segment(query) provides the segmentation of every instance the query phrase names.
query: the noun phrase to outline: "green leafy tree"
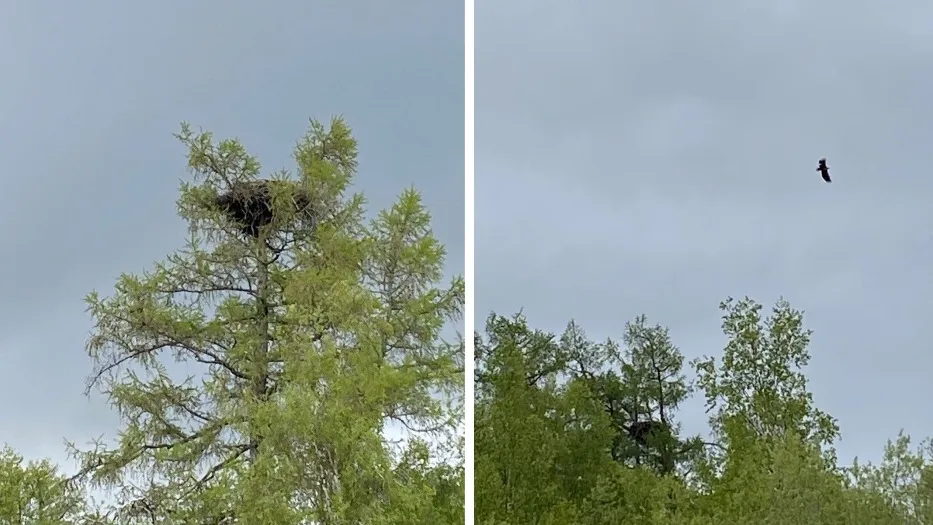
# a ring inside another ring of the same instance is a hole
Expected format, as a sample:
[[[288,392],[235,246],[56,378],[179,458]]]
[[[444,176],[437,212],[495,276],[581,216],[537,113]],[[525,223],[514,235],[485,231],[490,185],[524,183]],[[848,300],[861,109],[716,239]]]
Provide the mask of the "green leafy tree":
[[[595,483],[585,503],[580,506],[580,523],[591,525],[617,525],[667,523],[677,509],[674,503],[680,484],[673,478],[660,476],[649,468],[630,468],[616,463],[614,469]]]
[[[889,440],[886,444],[879,464],[863,463],[856,458],[851,466],[845,469],[846,480],[851,492],[867,503],[893,508],[905,524],[924,524],[933,523],[933,439],[925,439],[916,449],[911,449],[911,438],[901,431],[894,440]]]
[[[702,483],[701,514],[712,522],[769,523],[896,523],[897,513],[877,500],[863,501],[846,491],[831,446],[839,434],[835,420],[815,406],[803,369],[809,361],[808,347],[811,332],[804,328],[802,311],[794,310],[785,300],[779,300],[768,318],[762,318],[760,304],[746,298],[740,301],[727,300],[720,305],[723,312],[723,332],[729,338],[720,365],[712,357],[695,361],[699,384],[705,395],[712,429],[722,446],[721,453],[711,458]]]
[[[27,524],[60,525],[78,523],[85,510],[85,494],[80,485],[72,483],[48,460],[25,462],[23,457],[7,446],[0,449],[0,523],[9,524]]]
[[[463,523],[464,517],[463,511],[465,502],[463,464],[454,465],[447,463],[437,464],[436,458],[432,458],[429,445],[417,440],[405,452],[396,473],[406,491],[416,491],[410,496],[398,499],[400,504],[388,510],[392,513],[383,520],[388,523],[456,524]]]
[[[463,280],[441,285],[445,249],[432,234],[429,215],[415,190],[405,190],[394,205],[369,222],[364,219],[364,197],[348,192],[356,169],[357,144],[344,120],[335,117],[328,128],[315,121],[293,151],[298,173],[278,172],[269,180],[260,179],[260,165],[237,140],[214,141],[210,133],[194,133],[186,124],[177,138],[186,146],[194,181],[182,184],[178,208],[191,230],[187,246],[141,275],[121,275],[110,298],[91,293],[86,300],[96,325],[87,348],[96,365],[88,385],[103,389],[125,422],[115,447],[99,443],[91,450],[77,453],[92,484],[120,490],[119,520],[180,523],[306,523],[428,523],[424,510],[461,475],[440,466],[443,477],[420,464],[420,476],[412,475],[413,464],[398,455],[383,431],[390,422],[406,427],[419,451],[429,441],[451,449],[462,411],[462,343],[441,340],[444,323],[459,319],[463,304]],[[453,524],[458,511],[447,510],[445,519]]]
[[[475,516],[479,523],[497,523],[501,520],[517,523],[532,523],[560,501],[559,485],[554,473],[558,448],[559,424],[553,417],[557,407],[556,375],[563,369],[564,361],[552,334],[531,330],[522,314],[508,318],[492,314],[487,321],[486,339],[476,335],[475,351],[479,358],[477,396],[475,415]]]
[[[840,479],[838,471],[827,467],[822,451],[793,431],[789,431],[782,437],[755,441],[749,440],[745,447],[729,449],[730,471],[716,485],[714,490],[701,495],[695,512],[684,523],[777,523],[790,525],[815,523],[838,524],[842,525],[850,523],[888,525],[903,523],[903,515],[874,494],[859,494],[846,488]]]
[[[729,299],[720,304],[723,315],[722,329],[728,340],[719,367],[713,357],[698,359],[693,362],[698,374],[697,382],[705,397],[712,430],[725,448],[740,447],[749,440],[766,439],[783,439],[787,432],[797,433],[804,440],[824,450],[830,463],[834,460],[830,446],[839,435],[838,426],[833,418],[816,407],[811,394],[806,388],[807,380],[802,371],[810,357],[807,349],[811,332],[803,328],[803,315],[783,300],[778,301],[769,317],[763,319],[760,304],[747,298],[740,301]],[[725,465],[718,461],[718,468]]]

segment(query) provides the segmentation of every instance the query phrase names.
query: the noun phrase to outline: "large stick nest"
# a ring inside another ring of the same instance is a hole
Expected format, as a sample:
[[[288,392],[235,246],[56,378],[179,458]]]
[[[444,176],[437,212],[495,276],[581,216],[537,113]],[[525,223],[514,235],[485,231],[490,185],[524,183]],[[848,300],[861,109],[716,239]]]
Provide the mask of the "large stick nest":
[[[647,445],[650,439],[664,434],[670,432],[668,425],[665,422],[649,420],[647,421],[636,421],[632,423],[628,429],[628,433],[633,440],[642,445]]]
[[[262,228],[277,219],[273,199],[274,193],[278,191],[287,191],[292,198],[292,214],[307,212],[311,204],[309,194],[296,183],[291,181],[260,180],[233,183],[227,191],[216,198],[215,203],[233,222],[239,225],[242,233],[253,238],[258,238]]]

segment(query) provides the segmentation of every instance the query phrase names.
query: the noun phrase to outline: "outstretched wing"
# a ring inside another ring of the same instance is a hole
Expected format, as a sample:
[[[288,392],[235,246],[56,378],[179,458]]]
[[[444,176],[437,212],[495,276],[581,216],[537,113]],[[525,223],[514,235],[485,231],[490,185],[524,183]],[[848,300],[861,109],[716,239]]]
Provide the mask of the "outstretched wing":
[[[821,176],[824,181],[828,183],[832,182],[829,173],[829,167],[827,166],[827,162],[825,158],[820,158],[816,171],[820,172]]]

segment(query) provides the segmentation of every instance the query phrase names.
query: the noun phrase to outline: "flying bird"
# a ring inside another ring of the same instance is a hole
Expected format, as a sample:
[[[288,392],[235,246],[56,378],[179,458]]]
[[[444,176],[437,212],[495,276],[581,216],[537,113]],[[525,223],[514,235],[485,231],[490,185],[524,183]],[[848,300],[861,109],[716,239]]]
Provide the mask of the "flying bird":
[[[832,183],[829,173],[829,168],[827,164],[826,158],[820,158],[818,166],[816,171],[820,172],[823,180],[828,183]]]

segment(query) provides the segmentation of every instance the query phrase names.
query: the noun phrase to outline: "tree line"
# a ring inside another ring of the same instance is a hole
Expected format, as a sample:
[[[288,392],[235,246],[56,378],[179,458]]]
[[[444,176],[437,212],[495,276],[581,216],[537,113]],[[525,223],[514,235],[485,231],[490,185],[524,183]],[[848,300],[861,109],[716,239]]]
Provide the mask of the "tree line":
[[[832,445],[841,436],[835,418],[816,407],[805,376],[811,332],[804,327],[803,314],[782,298],[767,312],[751,298],[721,302],[722,330],[728,341],[720,358],[703,357],[687,362],[666,328],[641,316],[625,324],[620,340],[592,341],[574,321],[559,335],[533,328],[524,315],[489,315],[484,333],[475,333],[475,482],[476,522],[483,525],[553,524],[606,525],[826,524],[893,525],[933,523],[933,447],[928,439],[915,447],[903,432],[886,444],[880,464],[840,464]],[[709,423],[708,435],[683,435],[678,420],[681,405],[690,395],[704,399]]]

